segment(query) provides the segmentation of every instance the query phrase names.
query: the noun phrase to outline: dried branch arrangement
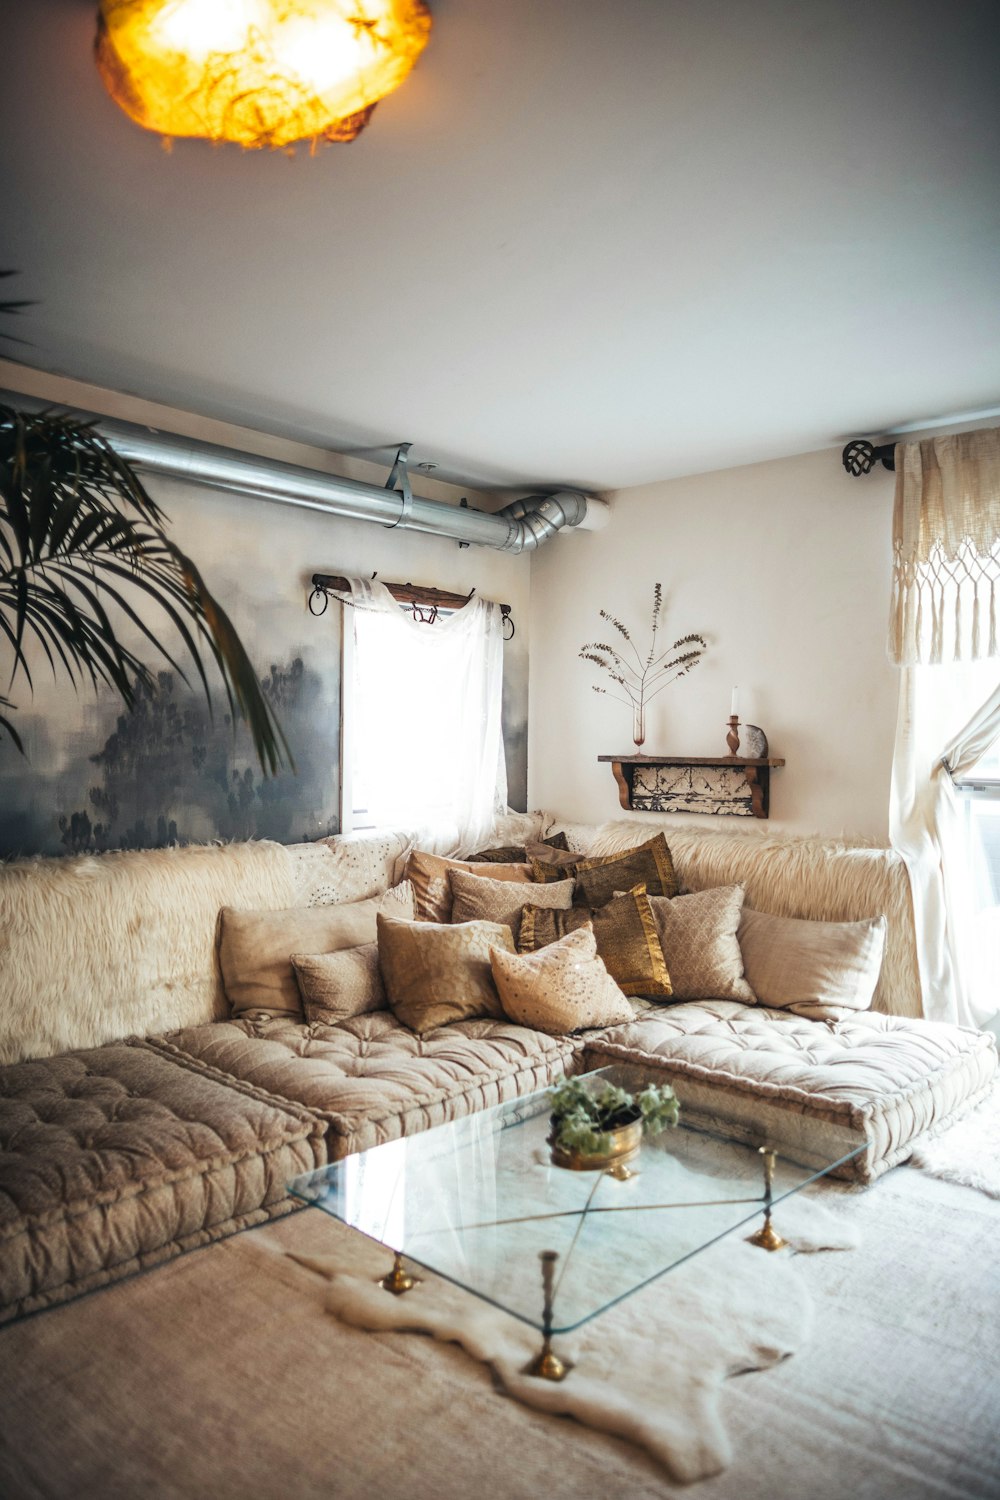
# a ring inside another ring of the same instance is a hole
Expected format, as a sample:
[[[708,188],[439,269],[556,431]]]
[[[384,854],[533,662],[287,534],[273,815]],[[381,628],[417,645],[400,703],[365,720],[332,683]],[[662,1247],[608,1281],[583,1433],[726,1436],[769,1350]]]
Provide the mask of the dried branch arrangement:
[[[607,642],[588,643],[581,648],[579,656],[601,668],[622,692],[616,692],[595,684],[592,690],[627,704],[633,709],[633,739],[638,747],[645,741],[645,708],[654,697],[673,681],[685,675],[696,666],[707,646],[705,639],[697,632],[683,636],[661,652],[658,638],[663,602],[662,586],[658,581],[654,586],[650,648],[644,657],[637,648],[630,632],[623,623],[604,609],[600,609],[600,617],[617,631],[624,644],[620,649]]]

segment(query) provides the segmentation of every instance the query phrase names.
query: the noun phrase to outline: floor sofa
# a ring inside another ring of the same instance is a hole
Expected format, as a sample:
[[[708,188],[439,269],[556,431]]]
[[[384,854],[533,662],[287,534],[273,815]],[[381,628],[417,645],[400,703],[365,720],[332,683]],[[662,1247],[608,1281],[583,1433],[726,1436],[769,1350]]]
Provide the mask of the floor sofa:
[[[992,1037],[922,1020],[906,872],[891,852],[821,841],[669,830],[670,846],[683,889],[739,882],[751,908],[835,922],[886,914],[889,939],[872,1011],[818,1020],[719,999],[665,1006],[636,1000],[634,1021],[598,1032],[554,1036],[502,1021],[468,1020],[418,1036],[383,1010],[328,1027],[281,1015],[232,1020],[219,966],[217,931],[221,907],[270,911],[378,901],[403,878],[410,841],[403,833],[290,846],[260,843],[12,863],[0,874],[0,1322],[32,1313],[293,1210],[284,1184],[303,1170],[545,1086],[561,1074],[627,1059],[668,1075],[689,1120],[717,1124],[750,1141],[770,1139],[805,1159],[867,1143],[849,1173],[864,1184],[907,1157],[917,1136],[947,1124],[985,1095],[997,1068]],[[599,828],[561,825],[571,849],[607,854],[648,837],[650,824],[632,820]],[[535,815],[511,818],[494,833],[501,844],[540,835],[552,822]]]

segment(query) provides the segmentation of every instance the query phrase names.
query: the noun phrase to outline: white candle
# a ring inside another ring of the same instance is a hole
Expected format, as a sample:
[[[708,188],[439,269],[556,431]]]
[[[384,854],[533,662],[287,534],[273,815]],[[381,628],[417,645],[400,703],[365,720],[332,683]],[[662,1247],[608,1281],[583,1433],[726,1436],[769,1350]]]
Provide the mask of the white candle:
[[[732,690],[730,717],[738,717],[738,687],[734,686]]]

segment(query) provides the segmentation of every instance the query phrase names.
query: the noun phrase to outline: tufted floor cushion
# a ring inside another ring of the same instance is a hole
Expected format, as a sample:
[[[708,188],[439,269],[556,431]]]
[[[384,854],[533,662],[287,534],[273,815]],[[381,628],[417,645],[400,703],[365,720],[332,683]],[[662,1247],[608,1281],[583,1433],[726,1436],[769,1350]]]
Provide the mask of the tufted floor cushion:
[[[508,1022],[470,1020],[439,1027],[419,1036],[400,1024],[389,1011],[380,1011],[328,1026],[279,1020],[234,1022],[190,1028],[153,1043],[170,1055],[184,1056],[308,1107],[329,1121],[328,1151],[333,1159],[473,1113],[544,1086],[573,1067],[582,1043],[572,1037],[555,1038]]]
[[[262,1091],[226,1082],[139,1044],[119,1044],[0,1068],[0,1322],[60,1302],[233,1232],[278,1216],[295,1206],[284,1190],[289,1177],[324,1163],[323,1124],[300,1107],[269,1099]]]
[[[804,1162],[832,1160],[866,1141],[867,1150],[834,1174],[867,1183],[909,1156],[914,1138],[962,1113],[986,1093],[998,1066],[993,1037],[953,1025],[893,1017],[873,1012],[844,1012],[839,1020],[816,1020],[728,1001],[711,1001],[652,1008],[628,1026],[617,1027],[586,1045],[584,1061],[588,1068],[623,1060],[652,1065],[669,1075],[689,1123],[714,1125],[737,1138],[780,1146]]]

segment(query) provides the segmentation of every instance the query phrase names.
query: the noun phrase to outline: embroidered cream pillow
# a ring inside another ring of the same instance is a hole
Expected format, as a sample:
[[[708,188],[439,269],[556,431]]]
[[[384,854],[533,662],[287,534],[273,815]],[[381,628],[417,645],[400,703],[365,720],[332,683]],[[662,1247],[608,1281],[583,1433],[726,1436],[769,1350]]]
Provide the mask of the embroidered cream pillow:
[[[669,899],[651,896],[649,900],[671,982],[673,1000],[727,999],[754,1005],[757,996],[744,976],[744,962],[737,935],[743,908],[744,889],[737,885],[711,889]]]
[[[380,969],[377,943],[369,943],[331,953],[316,955],[292,955],[291,959],[301,994],[307,1022],[332,1025],[349,1018],[386,1008],[387,1000]]]
[[[452,869],[459,869],[493,879],[529,881],[533,878],[530,864],[477,864],[449,859],[422,851],[415,851],[409,856],[405,876],[412,886],[417,920],[445,923],[451,920],[452,895],[449,874]]]
[[[457,868],[450,871],[452,898],[451,921],[456,923],[474,920],[485,920],[504,923],[509,927],[516,943],[520,933],[522,908],[529,903],[539,907],[568,911],[573,904],[574,883],[572,879],[547,884],[494,879],[470,873]]]
[[[746,976],[762,1006],[800,1010],[811,1017],[827,1008],[869,1010],[882,966],[887,927],[886,916],[854,922],[824,922],[782,917],[745,909],[738,932]]]
[[[492,976],[490,959],[491,947],[515,951],[510,929],[504,924],[481,921],[453,924],[402,921],[379,913],[377,921],[379,959],[388,1002],[398,1020],[418,1034],[451,1022],[474,1017],[504,1018]]]
[[[511,1020],[556,1036],[586,1028],[600,1027],[633,1020],[633,1010],[598,955],[592,926],[588,923],[533,953],[516,955],[493,948],[490,956],[494,978],[504,1011]]]

